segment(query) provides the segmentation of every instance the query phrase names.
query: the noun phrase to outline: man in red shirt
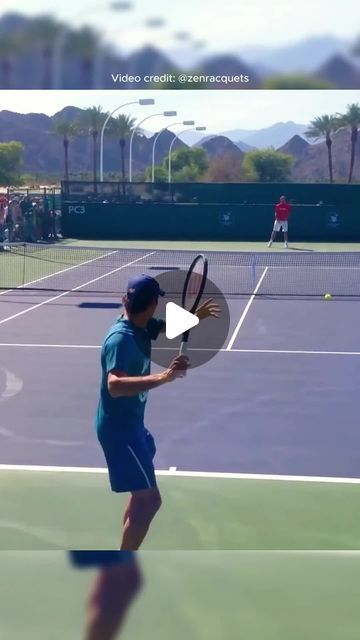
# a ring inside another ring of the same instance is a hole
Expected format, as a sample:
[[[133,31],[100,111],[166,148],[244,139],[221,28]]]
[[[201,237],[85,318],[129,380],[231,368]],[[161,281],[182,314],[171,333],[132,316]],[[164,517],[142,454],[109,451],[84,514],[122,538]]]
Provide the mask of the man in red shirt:
[[[267,247],[271,247],[277,233],[282,229],[284,234],[284,238],[285,248],[289,247],[288,246],[288,219],[290,215],[291,211],[291,206],[286,200],[286,196],[281,196],[279,203],[275,207],[275,220],[273,229],[271,237]]]

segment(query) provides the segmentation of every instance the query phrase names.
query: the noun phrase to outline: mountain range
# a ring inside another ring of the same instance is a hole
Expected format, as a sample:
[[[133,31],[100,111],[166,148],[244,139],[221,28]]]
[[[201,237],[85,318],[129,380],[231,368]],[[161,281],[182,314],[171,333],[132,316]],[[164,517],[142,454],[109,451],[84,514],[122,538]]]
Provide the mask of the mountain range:
[[[244,153],[236,139],[240,131],[247,141],[256,141],[259,146],[268,147],[270,141],[274,148],[293,156],[292,181],[326,181],[328,177],[327,145],[322,141],[311,145],[303,136],[305,125],[288,122],[278,123],[258,131],[237,129],[221,134],[207,136],[197,141],[196,145],[204,149],[210,161],[227,158],[231,164],[231,158],[238,164],[242,162]],[[0,142],[18,140],[24,145],[23,162],[23,172],[61,176],[63,172],[63,150],[62,139],[52,131],[56,121],[68,119],[73,120],[81,118],[82,110],[69,105],[51,117],[43,114],[21,114],[8,111],[0,111]],[[83,135],[70,142],[70,172],[77,175],[91,171],[92,165],[92,142],[89,135]],[[336,179],[345,180],[348,173],[350,154],[350,133],[346,130],[341,130],[334,136],[333,149],[334,175]],[[152,148],[155,134],[148,134],[136,137],[133,152],[133,170],[134,174],[143,172],[151,163]],[[118,140],[105,136],[104,171],[115,174],[120,170],[120,150]],[[166,130],[158,139],[155,161],[158,165],[168,153],[174,134]],[[357,144],[354,179],[360,181],[360,144]],[[178,148],[185,143],[177,139],[173,148]],[[128,147],[125,154],[127,165]]]
[[[279,147],[296,134],[304,137],[304,132],[308,129],[308,125],[296,123],[292,121],[286,122],[279,122],[261,129],[253,129],[249,130],[243,129],[224,130],[218,134],[210,133],[204,137],[197,131],[189,132],[183,136],[180,136],[183,141],[190,146],[201,142],[215,135],[225,136],[237,145],[243,151],[248,151],[255,148]]]
[[[340,54],[351,61],[352,57],[350,54],[353,43],[349,40],[341,39],[331,35],[325,35],[306,38],[297,42],[277,47],[260,46],[248,47],[239,50],[239,55],[246,58],[249,63],[264,71],[270,72],[293,73],[301,72],[304,73],[312,73],[322,66],[329,59],[335,55]]]
[[[56,122],[64,120],[80,120],[83,110],[69,105],[51,117],[43,114],[21,114],[8,111],[0,111],[0,142],[16,140],[22,143],[24,147],[23,158],[23,171],[37,174],[42,173],[62,175],[64,163],[62,138],[53,132],[53,128]],[[92,141],[89,135],[83,135],[71,140],[69,152],[70,172],[75,174],[91,171],[92,165]],[[132,166],[134,173],[142,171],[151,164],[153,136],[149,138],[143,135],[137,137],[134,142]],[[120,171],[120,149],[118,140],[105,135],[104,154],[104,171]],[[158,164],[168,152],[170,144],[174,136],[171,132],[165,131],[158,140],[156,150],[155,160]],[[184,144],[178,139],[174,144],[174,150]],[[128,148],[125,155],[127,167],[128,153]]]
[[[324,142],[313,145],[310,144],[298,136],[294,137],[278,150],[289,154],[294,157],[291,176],[292,180],[296,182],[306,182],[310,180],[317,182],[325,181],[329,179],[328,166],[328,153],[326,145]],[[350,132],[346,130],[339,130],[333,137],[332,151],[334,172],[335,179],[346,179],[349,169],[351,143],[350,136]],[[358,144],[355,151],[354,181],[360,181],[360,145]]]
[[[336,54],[340,54],[356,64],[356,60],[351,54],[353,42],[331,35],[320,35],[302,39],[296,42],[277,46],[260,46],[248,45],[239,49],[237,53],[240,58],[246,60],[262,76],[271,73],[311,73]],[[201,66],[202,62],[207,56],[202,48],[198,51],[185,46],[170,49],[167,54],[174,63],[188,69],[195,68]]]
[[[354,89],[360,88],[360,63],[351,53],[353,43],[329,35],[314,37],[278,47],[248,47],[226,53],[218,53],[208,50],[194,55],[183,47],[174,50],[164,51],[153,46],[145,46],[127,56],[108,46],[102,51],[103,63],[101,72],[96,76],[95,70],[101,48],[99,44],[95,45],[97,37],[94,33],[94,42],[71,53],[71,47],[67,45],[63,63],[61,83],[58,88],[71,89],[89,89],[93,88],[116,89],[134,89],[165,88],[161,86],[151,86],[143,80],[144,74],[163,74],[185,69],[211,75],[218,74],[237,75],[241,73],[249,76],[250,81],[245,84],[234,83],[229,85],[212,83],[208,88],[235,89],[251,89],[262,88],[269,75],[281,75],[297,72],[310,75],[314,82],[325,81],[328,87]],[[5,34],[8,43],[0,53],[0,89],[40,89],[53,88],[51,69],[52,52],[48,34],[44,34],[41,41],[41,29],[37,31],[36,44],[29,44],[29,39],[21,36],[32,22],[29,18],[17,13],[9,13],[0,17],[0,35]],[[118,74],[120,69],[122,74],[140,75],[142,80],[134,82],[114,82],[112,76]],[[12,50],[9,44],[9,40],[13,36],[17,39]],[[292,80],[291,88],[297,88],[296,80]],[[75,37],[76,32],[71,30],[69,38]],[[166,88],[188,88],[180,86],[170,86]]]

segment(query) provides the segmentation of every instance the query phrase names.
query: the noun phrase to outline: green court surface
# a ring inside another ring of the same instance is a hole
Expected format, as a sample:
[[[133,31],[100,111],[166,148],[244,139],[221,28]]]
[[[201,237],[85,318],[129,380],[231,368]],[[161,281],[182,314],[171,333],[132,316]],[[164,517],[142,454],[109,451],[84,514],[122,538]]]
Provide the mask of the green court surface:
[[[73,245],[78,246],[133,249],[137,248],[152,249],[171,249],[201,251],[227,251],[231,252],[235,251],[244,252],[269,252],[280,251],[284,252],[284,246],[282,242],[275,242],[270,250],[267,246],[267,242],[256,242],[224,241],[220,242],[206,241],[192,241],[154,240],[150,241],[142,240],[84,240],[68,239],[63,241],[63,244]],[[304,243],[302,242],[294,243],[289,242],[289,247],[286,251],[294,251],[339,252],[360,251],[360,243]]]
[[[327,482],[184,476],[176,473],[172,475],[159,475],[159,485],[163,498],[163,506],[153,523],[143,548],[151,550],[255,550],[340,549],[347,550],[360,548],[360,512],[358,508],[360,493],[360,484]],[[108,487],[107,475],[102,472],[11,470],[2,467],[0,471],[1,491],[0,550],[65,549],[73,548],[94,549],[117,549],[120,541],[121,519],[126,497],[112,494]]]
[[[144,588],[129,611],[124,631],[120,636],[125,640],[135,639],[160,640],[264,640],[358,640],[360,617],[358,601],[358,587],[360,579],[360,554],[318,553],[165,552],[144,552],[139,555],[139,565],[144,577]],[[0,637],[9,640],[77,640],[83,636],[84,607],[89,586],[95,573],[91,571],[78,571],[69,566],[65,552],[12,552],[0,554]]]

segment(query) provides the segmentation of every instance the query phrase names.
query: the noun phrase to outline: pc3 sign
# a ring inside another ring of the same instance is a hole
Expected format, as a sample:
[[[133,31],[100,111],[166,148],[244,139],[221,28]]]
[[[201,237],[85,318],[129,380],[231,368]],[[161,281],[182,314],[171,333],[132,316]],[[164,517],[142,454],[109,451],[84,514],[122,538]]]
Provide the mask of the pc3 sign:
[[[84,205],[69,205],[68,208],[68,213],[71,214],[79,215],[83,215],[86,213],[86,209]]]

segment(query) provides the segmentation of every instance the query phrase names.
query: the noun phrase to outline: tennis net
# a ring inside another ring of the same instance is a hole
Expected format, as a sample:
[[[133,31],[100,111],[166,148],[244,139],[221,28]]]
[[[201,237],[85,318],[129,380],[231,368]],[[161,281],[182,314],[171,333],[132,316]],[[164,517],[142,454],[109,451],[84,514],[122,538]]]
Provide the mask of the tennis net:
[[[125,291],[128,278],[136,271],[156,276],[166,271],[187,270],[195,255],[194,251],[109,248],[30,244],[8,244],[0,252],[0,289],[7,290],[20,289],[44,291],[76,292],[118,295]],[[360,297],[360,252],[349,252],[337,253],[292,251],[259,253],[241,252],[211,252],[205,252],[209,262],[209,279],[227,296],[249,295],[270,296],[321,296],[329,291],[333,296]],[[179,278],[174,278],[174,291],[168,293],[177,293]]]

